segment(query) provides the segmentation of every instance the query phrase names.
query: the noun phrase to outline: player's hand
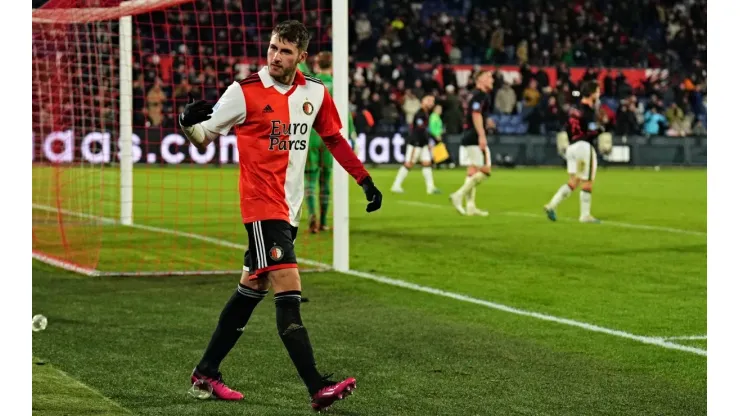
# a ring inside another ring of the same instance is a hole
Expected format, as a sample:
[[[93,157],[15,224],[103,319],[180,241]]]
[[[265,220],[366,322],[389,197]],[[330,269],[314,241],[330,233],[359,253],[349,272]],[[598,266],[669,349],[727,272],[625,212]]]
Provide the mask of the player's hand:
[[[180,115],[180,124],[184,127],[189,127],[207,120],[210,119],[214,108],[204,100],[196,100],[193,96],[189,94],[190,100],[186,105],[183,112]]]
[[[366,208],[366,212],[372,212],[380,209],[382,201],[382,195],[378,188],[374,184],[371,177],[367,176],[360,184],[361,185],[366,196],[367,201],[369,202]]]

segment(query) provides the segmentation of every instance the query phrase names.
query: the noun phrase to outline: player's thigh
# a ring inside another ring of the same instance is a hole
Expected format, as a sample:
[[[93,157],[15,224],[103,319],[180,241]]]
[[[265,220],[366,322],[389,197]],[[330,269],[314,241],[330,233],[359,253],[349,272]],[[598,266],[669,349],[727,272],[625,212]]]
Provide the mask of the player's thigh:
[[[273,270],[267,273],[267,278],[275,293],[279,293],[289,291],[301,291],[301,282],[299,273],[297,267],[291,268]]]
[[[419,161],[421,154],[421,148],[409,144],[406,146],[405,163],[407,164],[414,165]]]
[[[423,166],[430,166],[432,162],[432,155],[431,151],[428,146],[425,146],[421,148],[420,156],[420,160]]]
[[[569,146],[566,151],[567,171],[571,176],[575,176],[581,180],[588,180],[589,178],[590,157],[589,144],[585,142],[576,142]]]
[[[251,265],[249,272],[249,279],[256,279],[265,277],[270,271],[293,268],[297,268],[297,260],[294,245],[297,230],[286,221],[278,220],[266,220],[246,224],[249,242],[249,261]]]
[[[482,170],[483,168],[487,168],[490,172],[491,162],[490,150],[488,146],[484,149],[482,149],[478,145],[474,145],[466,146],[466,151],[468,155],[468,165],[474,167],[478,170]]]
[[[598,164],[597,162],[598,160],[596,151],[593,146],[589,146],[590,148],[590,156],[589,160],[590,162],[588,172],[588,181],[592,183],[595,179]]]

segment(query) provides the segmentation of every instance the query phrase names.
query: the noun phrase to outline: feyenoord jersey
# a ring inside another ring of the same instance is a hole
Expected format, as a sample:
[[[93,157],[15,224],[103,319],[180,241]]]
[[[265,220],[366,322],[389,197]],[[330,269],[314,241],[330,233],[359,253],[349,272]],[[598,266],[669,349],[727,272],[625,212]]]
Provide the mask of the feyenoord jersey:
[[[347,142],[340,134],[341,122],[332,98],[327,89],[318,79],[305,76],[297,70],[293,85],[287,86],[276,84],[269,74],[268,67],[263,67],[260,71],[239,82],[234,82],[223,94],[213,108],[212,118],[200,124],[208,130],[225,136],[233,126],[237,137],[240,171],[239,183],[241,215],[244,223],[274,219],[287,221],[294,226],[298,226],[304,193],[304,169],[307,156],[309,135],[313,127],[321,137],[336,160],[359,183],[369,175]]]

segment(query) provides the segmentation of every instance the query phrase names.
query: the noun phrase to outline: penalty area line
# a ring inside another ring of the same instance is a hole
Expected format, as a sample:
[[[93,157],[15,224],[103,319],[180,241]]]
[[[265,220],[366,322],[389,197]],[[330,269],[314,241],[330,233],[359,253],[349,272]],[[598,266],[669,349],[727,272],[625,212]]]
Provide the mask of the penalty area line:
[[[465,295],[420,285],[403,280],[355,270],[335,271],[335,272],[353,276],[389,285],[444,297],[493,309],[504,312],[582,329],[589,331],[632,340],[645,344],[694,354],[707,357],[707,351],[699,348],[678,344],[662,338],[637,335],[588,323],[508,306],[503,304],[475,298]],[[244,246],[230,241],[213,238],[193,233],[189,233],[171,229],[142,225],[128,225],[131,227],[159,233],[195,239],[221,246],[244,250]],[[312,260],[299,258],[298,261],[310,265],[331,269],[330,265]],[[33,205],[37,209],[57,210],[54,207]],[[76,215],[72,212],[64,212],[69,215]]]

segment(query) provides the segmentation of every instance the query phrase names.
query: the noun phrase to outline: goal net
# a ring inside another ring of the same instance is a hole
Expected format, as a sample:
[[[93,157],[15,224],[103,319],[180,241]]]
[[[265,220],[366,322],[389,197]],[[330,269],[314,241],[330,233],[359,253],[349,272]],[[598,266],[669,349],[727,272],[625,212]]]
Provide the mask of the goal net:
[[[191,94],[214,103],[233,80],[241,80],[259,69],[263,64],[272,27],[283,19],[302,20],[313,34],[308,57],[331,48],[331,0],[52,0],[33,13],[33,257],[83,273],[109,275],[238,273],[247,239],[240,217],[238,189],[238,153],[233,132],[214,141],[203,154],[189,144],[179,130],[176,119]],[[331,266],[334,242],[332,230],[309,234],[306,202],[296,248],[302,271]],[[334,170],[335,177],[345,173]]]

